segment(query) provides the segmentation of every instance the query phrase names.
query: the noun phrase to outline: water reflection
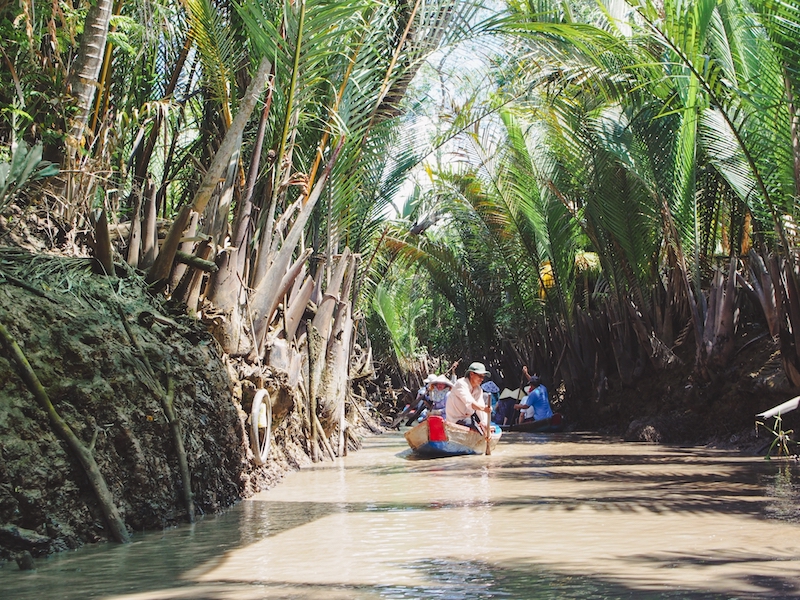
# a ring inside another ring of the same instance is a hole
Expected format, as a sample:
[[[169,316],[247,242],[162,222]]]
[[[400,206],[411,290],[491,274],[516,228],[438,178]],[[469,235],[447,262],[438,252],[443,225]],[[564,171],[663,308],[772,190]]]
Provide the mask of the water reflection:
[[[796,474],[792,464],[779,464],[775,475],[762,476],[760,480],[766,484],[766,494],[770,499],[765,508],[765,514],[770,518],[795,523],[800,523],[800,486],[798,486]]]
[[[798,465],[699,449],[623,444],[593,436],[508,435],[490,457],[474,456],[412,462],[402,459],[403,438],[393,434],[368,440],[363,451],[335,463],[323,463],[288,476],[283,484],[215,518],[207,518],[194,525],[136,537],[128,546],[107,545],[64,554],[39,562],[36,573],[20,573],[10,564],[0,570],[2,598],[117,598],[125,600],[163,598],[365,598],[439,598],[446,599],[513,598],[740,598],[800,596]]]
[[[401,599],[418,598],[438,598],[449,600],[472,600],[492,598],[526,599],[537,600],[585,598],[632,598],[631,591],[623,587],[616,587],[609,583],[576,576],[561,576],[530,566],[504,567],[472,561],[460,563],[443,560],[418,561],[409,567],[427,572],[432,582],[429,587],[408,589],[398,588],[384,590],[383,598]],[[641,599],[674,598],[687,598],[686,591],[641,592],[635,595]],[[716,594],[695,594],[690,597],[697,599],[703,598],[716,599],[726,597]]]

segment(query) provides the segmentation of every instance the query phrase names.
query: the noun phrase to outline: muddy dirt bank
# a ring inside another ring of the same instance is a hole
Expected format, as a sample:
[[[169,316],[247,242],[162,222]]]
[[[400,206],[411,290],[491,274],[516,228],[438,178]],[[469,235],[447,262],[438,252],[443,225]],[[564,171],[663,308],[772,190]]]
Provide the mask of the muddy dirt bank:
[[[701,381],[692,372],[693,346],[681,349],[683,364],[662,372],[648,371],[631,386],[624,386],[617,382],[611,382],[594,398],[566,406],[570,419],[578,429],[596,431],[619,436],[628,441],[710,446],[740,451],[750,454],[766,453],[765,445],[773,438],[765,426],[756,426],[756,414],[800,394],[800,390],[792,387],[783,372],[778,341],[771,338],[764,324],[753,322],[740,325],[736,338],[737,353],[724,371],[716,374],[711,381]],[[800,430],[800,410],[785,415],[781,425],[783,430]],[[764,424],[773,427],[774,419]]]
[[[0,248],[0,320],[18,343],[61,417],[92,452],[129,531],[163,528],[187,520],[181,478],[174,442],[157,390],[173,387],[174,407],[182,427],[197,514],[217,512],[240,499],[275,483],[287,469],[293,469],[308,460],[294,416],[291,390],[282,389],[280,377],[267,368],[246,373],[221,354],[215,341],[199,321],[185,317],[147,293],[140,277],[126,271],[113,278],[95,275],[91,259],[35,256],[13,248]],[[84,470],[53,429],[46,415],[21,379],[5,348],[0,355],[0,562],[26,550],[36,556],[110,538],[108,529]],[[254,467],[246,433],[246,413],[256,385],[270,388],[275,399],[273,450],[266,466]],[[122,314],[142,349],[136,349],[122,324]],[[159,382],[147,376],[142,351],[151,364]]]

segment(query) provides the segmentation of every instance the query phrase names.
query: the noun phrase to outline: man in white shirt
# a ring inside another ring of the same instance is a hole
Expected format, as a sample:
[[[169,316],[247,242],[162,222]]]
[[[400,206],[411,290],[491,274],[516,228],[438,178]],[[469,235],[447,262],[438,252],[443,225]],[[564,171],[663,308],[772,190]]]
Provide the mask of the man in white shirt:
[[[457,380],[449,394],[446,406],[446,420],[450,422],[473,427],[472,415],[477,413],[483,425],[488,425],[489,415],[491,411],[491,405],[484,402],[483,391],[481,387],[485,377],[489,373],[481,362],[474,362],[468,368],[465,376]]]

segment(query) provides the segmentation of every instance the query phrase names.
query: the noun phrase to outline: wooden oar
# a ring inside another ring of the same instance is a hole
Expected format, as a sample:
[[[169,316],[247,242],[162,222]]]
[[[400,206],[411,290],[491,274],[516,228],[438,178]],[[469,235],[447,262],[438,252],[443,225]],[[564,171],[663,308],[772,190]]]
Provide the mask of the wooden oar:
[[[487,398],[488,402],[487,407],[489,410],[487,413],[487,424],[485,428],[485,437],[486,443],[485,452],[486,456],[491,455],[490,441],[491,435],[491,400]]]
[[[445,376],[449,378],[450,376],[455,370],[458,366],[460,364],[461,358],[459,358],[459,359],[452,363],[452,364],[444,374]]]

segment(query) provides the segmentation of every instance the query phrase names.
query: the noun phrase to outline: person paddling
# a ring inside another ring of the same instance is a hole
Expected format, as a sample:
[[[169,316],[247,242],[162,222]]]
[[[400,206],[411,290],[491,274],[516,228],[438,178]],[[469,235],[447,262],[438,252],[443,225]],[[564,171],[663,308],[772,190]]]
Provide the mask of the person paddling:
[[[529,376],[527,366],[523,366],[523,376],[529,380],[530,391],[527,397],[519,404],[515,404],[513,408],[521,410],[520,414],[519,423],[550,418],[553,414],[549,401],[549,396],[546,387],[542,385],[540,379],[537,375]]]
[[[482,362],[473,362],[467,369],[465,376],[458,379],[449,394],[446,406],[446,418],[448,422],[455,423],[477,429],[472,418],[476,414],[483,426],[488,426],[489,419],[488,415],[491,411],[491,405],[485,402],[481,385],[489,373]]]

